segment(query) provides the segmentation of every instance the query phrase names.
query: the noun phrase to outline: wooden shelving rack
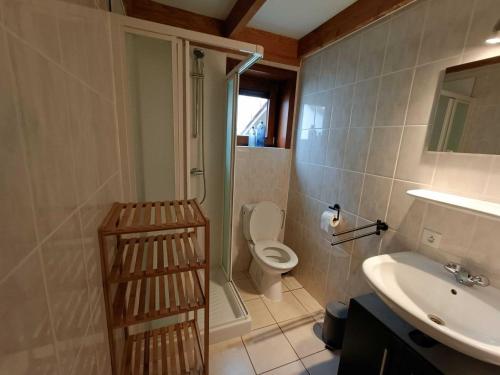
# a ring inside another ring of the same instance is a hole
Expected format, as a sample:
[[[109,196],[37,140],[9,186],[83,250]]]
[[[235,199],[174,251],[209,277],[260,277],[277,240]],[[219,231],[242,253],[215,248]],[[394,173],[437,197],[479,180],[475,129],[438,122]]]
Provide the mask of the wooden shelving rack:
[[[192,200],[134,203],[114,203],[99,229],[99,239],[104,292],[113,375],[208,374],[209,290],[210,231],[209,220],[203,213],[196,199]],[[176,316],[175,323],[162,328],[137,330],[130,327],[155,320]],[[203,336],[198,323],[198,312],[200,308],[204,310]],[[202,251],[199,240],[202,236],[204,244]]]

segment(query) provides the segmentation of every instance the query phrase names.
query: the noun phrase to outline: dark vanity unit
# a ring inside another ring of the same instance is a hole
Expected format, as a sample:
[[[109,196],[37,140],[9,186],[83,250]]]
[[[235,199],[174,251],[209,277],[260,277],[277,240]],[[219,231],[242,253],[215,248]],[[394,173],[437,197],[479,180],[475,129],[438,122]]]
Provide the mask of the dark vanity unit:
[[[382,374],[409,375],[459,374],[464,375],[500,374],[500,367],[486,363],[465,355],[435,341],[417,331],[409,324],[400,318],[374,294],[369,294],[350,300],[348,315],[338,375],[357,374],[367,375],[374,374],[378,375]]]

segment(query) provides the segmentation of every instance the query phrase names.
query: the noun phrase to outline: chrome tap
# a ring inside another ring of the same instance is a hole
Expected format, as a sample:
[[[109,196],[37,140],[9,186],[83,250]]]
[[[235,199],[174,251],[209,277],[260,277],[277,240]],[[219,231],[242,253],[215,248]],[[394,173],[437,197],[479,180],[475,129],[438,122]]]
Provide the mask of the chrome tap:
[[[469,271],[463,266],[459,264],[455,263],[449,263],[444,265],[444,268],[449,272],[453,274],[458,283],[467,286],[472,286],[477,285],[483,287],[489,286],[489,279],[482,275],[471,275]]]

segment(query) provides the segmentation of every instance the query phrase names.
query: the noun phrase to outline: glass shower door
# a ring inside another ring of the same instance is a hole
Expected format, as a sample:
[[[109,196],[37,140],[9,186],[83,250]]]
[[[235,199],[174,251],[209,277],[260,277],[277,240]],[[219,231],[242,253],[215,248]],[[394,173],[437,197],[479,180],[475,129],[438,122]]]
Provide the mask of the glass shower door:
[[[229,281],[232,277],[232,269],[231,264],[232,260],[231,253],[232,231],[233,187],[234,165],[235,140],[236,136],[236,125],[237,103],[239,88],[239,73],[235,72],[228,76],[226,84],[227,98],[225,147],[224,174],[224,187],[223,234],[223,243],[221,265],[224,272]]]

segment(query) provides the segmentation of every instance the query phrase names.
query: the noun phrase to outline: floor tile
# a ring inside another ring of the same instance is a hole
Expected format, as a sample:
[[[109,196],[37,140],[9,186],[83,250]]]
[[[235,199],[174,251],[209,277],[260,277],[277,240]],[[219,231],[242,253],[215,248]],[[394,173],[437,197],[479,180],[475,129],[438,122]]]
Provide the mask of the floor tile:
[[[302,363],[299,361],[297,361],[270,371],[266,372],[262,375],[308,375],[308,374]]]
[[[292,292],[293,294],[305,308],[309,313],[316,313],[324,311],[324,307],[319,304],[304,288],[300,288],[302,289],[293,290]]]
[[[260,296],[257,290],[250,279],[242,279],[238,280],[234,280],[234,282],[238,289],[240,295],[243,301],[248,301],[254,299],[260,298]]]
[[[270,311],[272,315],[277,322],[280,322],[300,317],[308,314],[307,310],[306,310],[294,296],[291,292],[285,292],[282,296],[282,301],[272,301],[264,297],[263,300],[266,305]]]
[[[290,291],[289,290],[289,289],[285,283],[283,281],[281,284],[281,288],[282,292]]]
[[[340,353],[334,353],[328,350],[323,351],[301,359],[302,362],[306,368],[310,375],[335,375],[337,374],[340,357]]]
[[[276,368],[294,361],[298,359],[293,349],[283,334],[277,324],[271,326],[255,330],[242,337],[250,357],[252,363],[257,373],[259,374]]]
[[[255,373],[243,343],[240,337],[219,343],[210,346],[210,373],[220,375],[254,375]]]
[[[259,299],[252,300],[245,302],[245,306],[246,306],[250,314],[252,321],[252,330],[257,329],[271,325],[276,323],[276,322],[270,313],[263,301],[259,297]]]
[[[302,288],[303,286],[296,280],[294,276],[288,275],[284,275],[282,278],[282,282],[286,285],[289,290],[293,290]]]
[[[295,351],[300,358],[302,358],[321,351],[325,349],[325,345],[321,339],[321,332],[322,326],[311,317],[306,316],[300,318],[294,319],[279,323],[279,325],[282,330]]]

